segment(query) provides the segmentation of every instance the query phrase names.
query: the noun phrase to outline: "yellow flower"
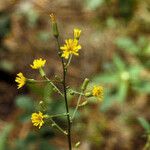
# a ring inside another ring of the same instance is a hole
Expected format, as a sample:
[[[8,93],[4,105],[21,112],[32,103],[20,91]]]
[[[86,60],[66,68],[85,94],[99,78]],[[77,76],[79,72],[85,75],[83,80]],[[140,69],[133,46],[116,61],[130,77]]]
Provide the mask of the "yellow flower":
[[[22,72],[18,73],[16,79],[14,80],[18,83],[17,87],[18,85],[18,89],[24,86],[26,82],[26,79],[22,73],[20,73]]]
[[[101,101],[103,99],[103,95],[104,91],[102,86],[94,86],[92,91],[92,95],[100,99]]]
[[[39,126],[39,130],[41,127],[44,123],[44,118],[48,117],[46,116],[48,115],[43,115],[43,113],[39,111],[39,113],[32,113],[31,119],[33,124],[33,126]]]
[[[67,39],[69,40],[65,40],[66,45],[65,43],[64,46],[62,46],[59,48],[63,51],[62,56],[63,57],[66,59],[68,59],[70,54],[72,54],[78,56],[79,55],[78,52],[80,48],[81,50],[81,45],[78,44],[78,40],[74,39]]]
[[[75,30],[74,28],[74,39],[79,39],[80,38],[81,30],[76,28]]]
[[[46,60],[42,60],[40,57],[40,59],[36,59],[33,61],[33,65],[31,65],[29,66],[33,69],[38,69],[42,67],[44,67],[44,66],[46,62]]]

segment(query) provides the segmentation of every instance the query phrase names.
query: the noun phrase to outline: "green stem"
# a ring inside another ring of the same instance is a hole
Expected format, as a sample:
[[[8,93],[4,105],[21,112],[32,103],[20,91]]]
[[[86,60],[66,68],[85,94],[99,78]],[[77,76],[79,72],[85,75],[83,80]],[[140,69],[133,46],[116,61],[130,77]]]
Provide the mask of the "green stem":
[[[52,123],[52,126],[54,126],[59,130],[66,135],[68,135],[68,133],[64,130],[51,118],[50,119]]]
[[[78,109],[79,108],[82,95],[80,93],[78,100],[77,99],[77,104],[72,116],[72,120],[73,120]]]
[[[71,54],[65,66],[65,68],[67,68],[71,62],[72,56],[72,54]]]
[[[61,59],[63,71],[63,83],[62,81],[63,85],[64,93],[65,104],[67,116],[68,128],[68,135],[67,133],[68,140],[68,144],[69,150],[72,150],[71,137],[71,122],[69,113],[69,109],[67,97],[66,79],[67,69],[65,66],[64,60],[60,55],[61,54],[60,51],[60,46],[58,37],[55,39],[57,40],[58,48],[58,53],[60,57]]]
[[[146,144],[145,145],[143,149],[144,150],[149,150],[150,148],[150,135],[148,135]]]
[[[43,77],[53,86],[62,97],[64,97],[64,96],[61,92],[57,87],[56,85],[55,87],[55,85],[50,79],[45,76]]]
[[[81,92],[78,92],[71,89],[71,92],[72,90],[74,94],[76,94],[84,96],[85,95]]]
[[[69,114],[63,113],[62,114],[50,115],[51,118],[64,116],[67,116]]]

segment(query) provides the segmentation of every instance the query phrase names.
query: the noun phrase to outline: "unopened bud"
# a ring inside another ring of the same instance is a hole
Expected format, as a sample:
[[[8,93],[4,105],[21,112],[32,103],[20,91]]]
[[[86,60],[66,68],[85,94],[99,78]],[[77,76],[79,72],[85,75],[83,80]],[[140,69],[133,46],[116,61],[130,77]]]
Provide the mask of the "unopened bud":
[[[92,97],[92,93],[90,92],[86,92],[85,95],[85,97]]]
[[[75,146],[77,149],[80,145],[81,144],[79,140],[75,145]]]
[[[55,15],[53,13],[51,14],[50,15],[50,19],[52,23],[52,27],[53,35],[57,38],[59,36],[59,32],[58,29]]]
[[[80,106],[85,106],[88,102],[87,100],[85,101],[78,106],[82,107]]]
[[[88,85],[89,81],[89,79],[87,78],[85,78],[81,88],[82,91],[85,91]]]

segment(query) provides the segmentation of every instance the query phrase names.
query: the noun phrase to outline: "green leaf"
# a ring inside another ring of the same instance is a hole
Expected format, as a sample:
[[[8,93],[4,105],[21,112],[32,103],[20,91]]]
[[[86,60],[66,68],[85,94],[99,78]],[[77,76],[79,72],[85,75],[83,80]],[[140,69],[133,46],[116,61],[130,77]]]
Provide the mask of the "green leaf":
[[[133,82],[134,83],[139,81],[140,79],[140,74],[143,69],[141,66],[137,65],[133,65],[131,66],[130,66],[128,70],[130,75],[131,82]]]
[[[101,83],[106,84],[117,84],[118,81],[117,78],[118,77],[117,74],[113,73],[115,74],[111,73],[105,73],[103,74],[99,74],[94,77],[93,76],[92,83],[93,84],[98,84],[96,83],[103,84]]]
[[[126,67],[125,63],[123,61],[119,55],[115,55],[113,58],[113,61],[117,69],[117,70],[122,71],[124,71]]]
[[[141,80],[140,82],[133,86],[133,88],[136,92],[140,93],[149,94],[150,92],[150,81],[149,80],[145,81],[143,81]]]
[[[127,52],[131,53],[132,54],[137,54],[140,50],[141,49],[137,46],[136,45],[135,43],[131,38],[127,37],[121,37],[117,38],[117,40],[115,42],[119,48],[120,48],[126,51]]]
[[[115,101],[116,97],[113,95],[112,97],[110,93],[112,91],[108,89],[107,89],[104,94],[104,99],[101,105],[100,106],[100,110],[104,112],[108,110],[113,104],[115,102],[117,101]]]
[[[145,130],[146,132],[150,133],[150,125],[146,119],[142,117],[139,117],[138,120],[141,125]]]
[[[32,111],[34,108],[34,103],[32,99],[28,96],[24,96],[22,95],[17,97],[15,102],[17,107],[21,108],[22,109],[29,110],[27,111]]]
[[[124,102],[126,99],[128,88],[128,83],[126,82],[122,82],[119,87],[119,89],[116,96],[117,96],[118,101],[120,102]]]
[[[7,124],[3,129],[0,134],[0,150],[6,150],[7,148],[6,149],[7,145],[7,139],[9,135],[9,134],[11,131],[13,127],[13,125],[11,124]]]

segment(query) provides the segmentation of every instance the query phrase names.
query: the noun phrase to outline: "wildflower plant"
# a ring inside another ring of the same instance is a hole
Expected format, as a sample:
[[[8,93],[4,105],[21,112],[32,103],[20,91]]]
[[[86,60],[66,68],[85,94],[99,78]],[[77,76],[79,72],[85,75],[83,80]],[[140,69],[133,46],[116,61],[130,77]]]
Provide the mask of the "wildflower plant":
[[[72,145],[71,128],[74,121],[75,116],[79,108],[80,107],[85,105],[89,102],[86,98],[90,97],[94,97],[102,101],[103,97],[103,87],[101,86],[95,85],[92,89],[88,89],[89,79],[85,78],[81,86],[81,87],[80,91],[77,91],[68,86],[66,82],[66,79],[68,68],[70,65],[73,56],[78,56],[80,51],[81,47],[79,40],[81,34],[81,30],[76,28],[73,32],[73,38],[66,39],[64,45],[60,46],[59,38],[60,38],[56,20],[56,19],[53,13],[50,16],[52,27],[53,36],[55,37],[58,46],[57,51],[59,57],[62,64],[62,78],[60,78],[60,84],[62,85],[63,91],[57,87],[53,81],[47,77],[45,70],[44,72],[44,67],[46,63],[46,60],[41,58],[33,60],[33,64],[30,65],[31,68],[35,70],[39,70],[40,75],[43,79],[39,80],[31,79],[24,77],[23,73],[18,73],[15,81],[18,83],[18,89],[22,88],[26,83],[31,83],[29,84],[36,83],[41,83],[41,82],[50,84],[53,88],[55,92],[56,92],[64,99],[65,107],[65,112],[57,114],[48,114],[47,107],[45,107],[47,104],[46,100],[44,101],[39,102],[39,105],[45,106],[41,108],[43,109],[37,112],[33,112],[31,115],[31,120],[34,126],[40,129],[42,128],[46,121],[50,121],[51,122],[51,126],[56,128],[65,135],[67,136],[68,142],[68,150],[72,150]],[[73,95],[77,95],[78,97],[74,111],[71,116],[70,109],[68,102],[68,94]],[[64,117],[64,115],[67,119],[67,129],[63,129],[60,125],[58,125],[54,118],[59,117]],[[80,142],[78,142],[74,145],[78,146]],[[82,101],[83,96],[84,97],[84,101]]]

